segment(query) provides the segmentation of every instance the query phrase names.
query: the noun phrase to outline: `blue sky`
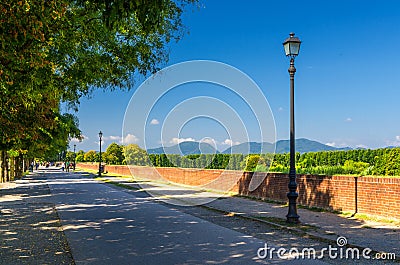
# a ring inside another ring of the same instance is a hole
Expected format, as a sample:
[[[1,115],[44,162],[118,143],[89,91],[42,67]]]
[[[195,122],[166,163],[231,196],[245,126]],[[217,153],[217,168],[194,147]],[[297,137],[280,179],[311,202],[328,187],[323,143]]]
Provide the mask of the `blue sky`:
[[[398,47],[400,40],[400,2],[395,0],[381,1],[255,1],[248,2],[230,1],[208,1],[202,0],[199,8],[193,7],[188,9],[183,18],[188,31],[181,41],[170,45],[170,58],[165,66],[192,60],[213,60],[233,66],[248,75],[260,88],[268,102],[274,117],[277,140],[289,138],[289,76],[287,70],[290,62],[284,55],[282,43],[292,30],[302,41],[300,55],[296,58],[295,95],[296,121],[296,138],[306,138],[339,147],[345,146],[375,148],[391,145],[400,145],[400,125],[399,110],[400,86],[397,77],[400,69]],[[98,150],[98,131],[103,130],[105,147],[112,142],[121,141],[125,111],[135,91],[121,92],[105,92],[98,90],[88,99],[82,99],[78,115],[85,140],[77,144],[77,150]],[[149,128],[161,127],[166,116],[178,103],[197,96],[211,96],[232,105],[244,120],[248,108],[227,91],[209,84],[193,84],[185,89],[177,89],[166,95],[149,118]],[[205,138],[214,140],[219,149],[228,148],[229,144],[244,141],[244,139],[229,139],[229,133],[214,120],[197,118],[185,124],[179,132],[164,135],[162,141],[157,137],[148,136],[145,147],[155,147],[163,144],[167,145],[187,139],[201,140]],[[123,136],[130,142],[142,143],[139,136],[133,132]],[[245,125],[249,132],[255,131],[252,121]]]

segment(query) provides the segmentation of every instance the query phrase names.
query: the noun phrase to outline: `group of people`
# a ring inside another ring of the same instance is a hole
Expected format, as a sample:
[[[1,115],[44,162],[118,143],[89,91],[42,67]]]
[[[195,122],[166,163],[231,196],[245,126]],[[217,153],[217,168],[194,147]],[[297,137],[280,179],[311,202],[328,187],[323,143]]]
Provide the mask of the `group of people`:
[[[56,167],[60,166],[60,164],[59,163],[47,162],[43,162],[41,163],[33,161],[29,164],[29,171],[33,172],[33,170],[38,170],[40,165],[44,166],[47,168],[49,168],[51,166],[56,166]],[[75,166],[73,162],[72,162],[66,161],[68,162],[63,162],[61,163],[61,170],[69,172],[70,169],[75,169]]]
[[[39,162],[32,161],[29,167],[29,171],[31,171],[31,173],[34,169],[37,170],[38,170],[39,166]]]
[[[71,168],[74,169],[74,163],[72,162],[66,161],[68,162],[63,163],[65,162],[62,163],[61,168],[63,172],[65,169],[66,173],[67,171],[68,173]]]

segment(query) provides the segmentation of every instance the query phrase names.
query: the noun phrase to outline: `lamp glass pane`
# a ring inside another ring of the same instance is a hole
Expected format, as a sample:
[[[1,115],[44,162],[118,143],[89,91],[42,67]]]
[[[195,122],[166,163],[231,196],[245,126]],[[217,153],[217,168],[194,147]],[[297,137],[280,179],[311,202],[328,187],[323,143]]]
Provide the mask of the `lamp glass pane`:
[[[299,42],[294,42],[290,43],[290,54],[293,55],[297,56],[299,54],[300,44]]]
[[[288,56],[290,53],[290,44],[289,43],[285,43],[284,46],[284,48],[286,56]]]

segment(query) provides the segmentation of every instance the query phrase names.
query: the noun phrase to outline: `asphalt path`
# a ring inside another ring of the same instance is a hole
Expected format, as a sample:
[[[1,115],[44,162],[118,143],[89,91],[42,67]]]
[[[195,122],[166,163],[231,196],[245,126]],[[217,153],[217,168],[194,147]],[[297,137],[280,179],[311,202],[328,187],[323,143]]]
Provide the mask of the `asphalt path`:
[[[156,198],[149,196],[144,191],[128,192],[105,185],[82,173],[68,173],[57,170],[44,171],[51,191],[51,200],[55,205],[76,264],[227,264],[324,264],[323,262],[309,260],[259,259],[256,252],[265,245],[261,240],[217,225],[194,216],[179,211],[163,203],[158,202]]]

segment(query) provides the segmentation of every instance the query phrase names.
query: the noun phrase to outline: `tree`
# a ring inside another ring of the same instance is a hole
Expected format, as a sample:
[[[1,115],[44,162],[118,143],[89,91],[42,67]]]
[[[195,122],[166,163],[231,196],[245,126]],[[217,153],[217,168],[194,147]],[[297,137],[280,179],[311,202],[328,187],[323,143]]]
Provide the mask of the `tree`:
[[[120,88],[131,87],[133,81],[132,74],[137,73],[145,75],[156,71],[167,58],[166,44],[173,40],[180,40],[183,27],[180,17],[186,4],[194,1],[183,1],[161,0],[154,1],[138,0],[59,0],[25,1],[5,0],[0,3],[0,43],[8,43],[0,48],[0,81],[7,95],[17,91],[16,87],[23,88],[22,94],[29,91],[26,98],[27,102],[46,91],[54,91],[65,101],[77,103],[82,95],[87,95],[94,87],[109,88]],[[36,91],[39,86],[42,91]]]
[[[66,154],[66,161],[70,161],[73,162],[75,157],[73,156],[75,155],[74,152],[70,151],[67,151]]]
[[[344,170],[345,170],[346,174],[360,174],[364,171],[370,166],[368,163],[364,162],[355,162],[351,160],[346,160],[343,166]]]
[[[373,169],[373,173],[379,175],[385,175],[396,176],[394,175],[400,176],[400,148],[395,148],[391,149],[387,149],[382,155],[378,156],[376,156],[375,166]]]
[[[245,171],[253,171],[256,169],[257,165],[265,165],[265,161],[264,160],[260,155],[252,154],[253,155],[248,155],[246,158],[242,163],[242,169],[243,167]]]
[[[171,0],[148,1],[144,0],[48,0],[28,1],[2,0],[0,4],[0,75],[0,149],[2,157],[2,168],[6,167],[4,160],[6,151],[29,149],[29,156],[35,156],[34,152],[53,154],[67,149],[65,142],[78,134],[73,131],[67,131],[67,136],[59,131],[63,124],[59,106],[60,101],[67,102],[69,106],[76,110],[81,97],[89,94],[95,88],[111,89],[132,87],[136,74],[145,75],[155,72],[167,58],[167,44],[171,41],[181,39],[183,26],[180,17],[186,4],[195,2],[190,0],[175,1]],[[52,135],[54,127],[57,135]],[[45,145],[54,145],[49,148]]]
[[[87,162],[95,162],[96,160],[96,155],[97,157],[96,151],[92,150],[91,150],[87,152],[86,152],[84,156],[84,160]]]
[[[141,166],[150,165],[150,161],[147,152],[139,147],[137,144],[130,144],[128,145],[123,147],[123,152],[125,159],[125,163],[128,165],[134,165]]]
[[[85,162],[84,155],[80,154],[77,154],[76,159],[76,161],[77,163],[81,162]]]
[[[115,143],[111,143],[104,154],[104,160],[107,164],[116,165],[120,165],[123,163],[124,159],[123,151],[123,147]]]

